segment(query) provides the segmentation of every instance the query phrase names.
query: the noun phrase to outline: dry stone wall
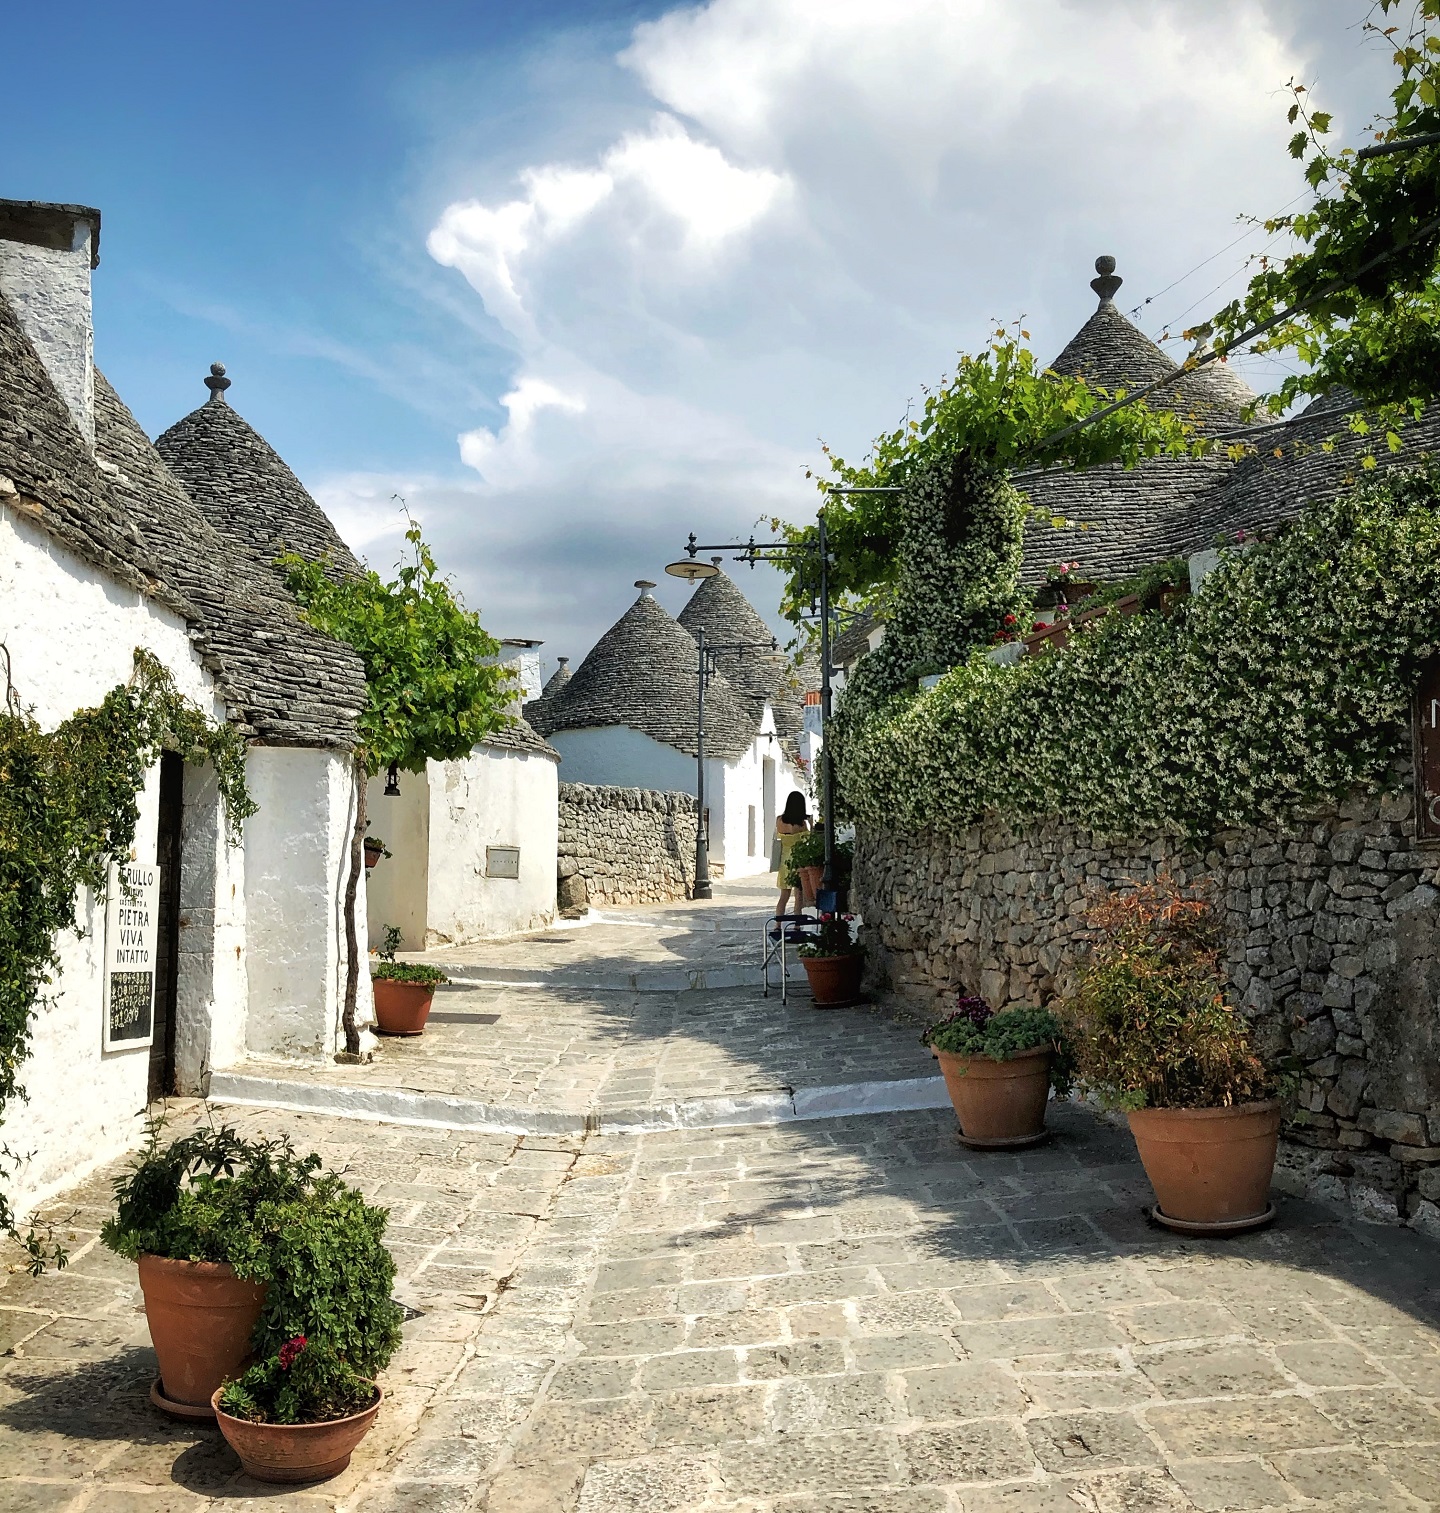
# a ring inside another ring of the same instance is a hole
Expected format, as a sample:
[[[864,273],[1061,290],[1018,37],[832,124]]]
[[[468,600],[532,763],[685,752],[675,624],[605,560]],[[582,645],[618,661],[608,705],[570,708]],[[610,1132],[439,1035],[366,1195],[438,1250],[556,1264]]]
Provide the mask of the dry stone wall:
[[[877,981],[929,1016],[947,1012],[957,990],[978,991],[995,1006],[1050,1002],[1063,995],[1087,939],[1083,918],[1089,894],[1103,887],[1147,879],[1163,868],[1184,881],[1208,876],[1223,907],[1229,975],[1235,1000],[1255,1025],[1261,1050],[1272,1064],[1291,1056],[1303,1067],[1298,1110],[1286,1129],[1276,1181],[1285,1189],[1348,1205],[1374,1222],[1406,1223],[1440,1236],[1440,853],[1416,846],[1409,788],[1401,795],[1360,798],[1280,831],[1225,831],[1202,853],[1165,838],[1112,846],[1058,821],[1021,833],[993,821],[954,837],[862,831],[857,838],[855,901],[864,919]]]
[[[588,906],[663,902],[688,897],[693,874],[697,806],[693,795],[631,788],[564,783],[559,786],[558,901],[561,911],[572,914]]]

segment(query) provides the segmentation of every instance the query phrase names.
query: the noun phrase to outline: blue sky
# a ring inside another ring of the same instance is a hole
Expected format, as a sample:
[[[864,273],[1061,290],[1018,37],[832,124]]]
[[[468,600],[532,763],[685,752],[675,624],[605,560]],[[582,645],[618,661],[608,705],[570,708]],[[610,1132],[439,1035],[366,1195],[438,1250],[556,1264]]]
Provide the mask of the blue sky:
[[[1274,210],[1300,187],[1284,150],[1284,80],[1297,72],[1353,122],[1384,85],[1384,60],[1357,45],[1361,0],[1037,0],[716,0],[701,5],[332,0],[222,4],[12,6],[0,194],[96,204],[105,217],[95,291],[98,360],[152,435],[201,401],[208,363],[228,363],[235,406],[264,433],[378,567],[392,561],[399,522],[390,495],[402,492],[489,627],[578,657],[632,598],[631,579],[656,576],[690,531],[746,534],[760,513],[804,514],[821,436],[854,454],[996,317],[1023,315],[1048,359],[1094,307],[1086,284],[1097,252],[1120,258],[1122,309],[1160,291],[1237,237],[1236,214]],[[1144,308],[1145,329],[1218,302],[1236,286],[1253,236]],[[775,586],[759,574],[744,583],[768,614]]]

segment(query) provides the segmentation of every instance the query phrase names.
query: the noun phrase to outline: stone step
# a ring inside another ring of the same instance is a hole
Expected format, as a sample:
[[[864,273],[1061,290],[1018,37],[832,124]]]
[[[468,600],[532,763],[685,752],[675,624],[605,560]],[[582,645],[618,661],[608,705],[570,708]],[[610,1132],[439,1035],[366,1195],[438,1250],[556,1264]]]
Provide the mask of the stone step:
[[[950,1103],[941,1077],[882,1080],[792,1089],[786,1088],[590,1110],[569,1110],[505,1105],[421,1091],[301,1082],[220,1070],[213,1073],[207,1101],[217,1104],[238,1104],[372,1121],[492,1133],[529,1134],[627,1134],[673,1129],[697,1129],[769,1125],[808,1120],[942,1108]]]

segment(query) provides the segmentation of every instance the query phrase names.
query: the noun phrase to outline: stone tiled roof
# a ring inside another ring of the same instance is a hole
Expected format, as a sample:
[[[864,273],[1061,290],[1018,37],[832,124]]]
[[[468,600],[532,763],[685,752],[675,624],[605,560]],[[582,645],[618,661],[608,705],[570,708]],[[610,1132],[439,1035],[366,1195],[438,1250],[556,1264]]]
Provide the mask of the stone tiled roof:
[[[272,580],[251,570],[203,517],[101,373],[95,373],[96,447],[93,457],[5,299],[0,296],[0,473],[12,487],[0,486],[0,500],[111,578],[152,598],[186,619],[199,656],[234,719],[246,733],[268,743],[352,747],[355,719],[365,693],[359,657],[306,625]]]
[[[494,732],[479,743],[481,747],[490,747],[503,750],[543,755],[561,761],[560,753],[543,738],[520,713],[512,713],[512,723]],[[530,708],[540,701],[531,701]]]
[[[883,622],[873,608],[862,611],[838,636],[832,638],[831,647],[832,667],[847,667],[860,659],[868,650],[868,636]]]
[[[96,448],[112,492],[159,561],[164,576],[195,606],[209,659],[226,700],[249,729],[265,744],[352,748],[356,719],[366,697],[362,659],[351,649],[303,622],[294,602],[268,569],[245,555],[200,512],[102,374],[96,373]]]
[[[32,522],[55,541],[120,582],[192,620],[195,609],[164,579],[161,566],[134,522],[118,504],[70,414],[4,296],[0,294],[0,502]]]
[[[361,568],[326,515],[279,456],[224,398],[223,368],[211,381],[212,399],[171,426],[154,443],[158,452],[217,530],[252,558],[269,565],[282,550],[293,550],[312,561],[326,555],[340,574],[357,574]]]
[[[1101,581],[1126,577],[1168,554],[1166,547],[1187,520],[1234,468],[1228,458],[1161,457],[1148,460],[1131,469],[1109,466],[1080,470],[1061,468],[1021,475],[1016,481],[1040,512],[1071,521],[1070,528],[1057,529],[1033,521],[1027,531],[1023,580],[1032,584],[1042,581],[1046,567],[1063,560],[1079,563],[1078,578]],[[1114,296],[1122,281],[1114,272],[1114,259],[1101,258],[1092,285],[1101,303],[1050,366],[1058,374],[1082,377],[1109,390],[1132,390],[1180,371],[1179,366],[1115,307]],[[1244,406],[1255,397],[1242,380],[1221,364],[1211,364],[1156,392],[1147,403],[1176,411],[1205,432],[1242,425]]]
[[[677,620],[695,638],[703,627],[708,645],[742,644],[744,649],[718,652],[714,663],[737,693],[760,707],[776,698],[785,658],[772,646],[775,636],[734,581],[721,570],[713,576],[699,581]]]
[[[556,670],[545,684],[542,691],[542,697],[551,697],[560,691],[570,680],[571,674],[568,664],[570,658],[561,656],[558,660],[558,665]]]
[[[696,645],[688,632],[646,590],[600,639],[558,693],[526,704],[525,717],[546,737],[565,730],[627,726],[690,755],[696,755],[697,662]],[[759,718],[753,702],[739,696],[722,674],[708,684],[706,703],[706,753],[730,761],[744,753],[758,732]]]
[[[1401,452],[1390,456],[1380,435],[1359,436],[1350,431],[1344,413],[1354,402],[1346,391],[1336,391],[1314,401],[1286,424],[1254,438],[1256,451],[1231,468],[1221,481],[1197,500],[1193,509],[1175,520],[1158,556],[1188,554],[1211,546],[1218,535],[1229,537],[1240,531],[1263,532],[1297,515],[1309,503],[1333,498],[1375,473],[1362,470],[1361,459],[1368,454],[1376,454],[1381,474],[1395,467],[1413,466],[1422,456],[1440,454],[1440,413],[1428,405],[1421,419],[1403,426]],[[1320,443],[1328,441],[1333,449],[1326,451]]]

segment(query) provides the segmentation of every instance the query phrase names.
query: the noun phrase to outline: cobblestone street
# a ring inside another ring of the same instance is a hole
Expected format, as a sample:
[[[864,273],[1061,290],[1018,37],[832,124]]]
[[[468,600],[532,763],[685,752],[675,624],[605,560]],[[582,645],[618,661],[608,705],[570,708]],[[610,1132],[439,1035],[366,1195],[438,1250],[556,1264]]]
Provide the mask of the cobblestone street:
[[[1140,1208],[1151,1196],[1128,1133],[1081,1107],[1052,1107],[1053,1142],[1021,1155],[976,1154],[958,1146],[948,1106],[815,1118],[717,1104],[744,1092],[934,1081],[914,1028],[867,1009],[818,1014],[797,994],[787,1010],[738,986],[650,991],[544,978],[555,948],[544,939],[449,955],[455,975],[528,967],[542,987],[456,986],[437,1009],[501,1015],[497,1023],[441,1022],[419,1042],[386,1045],[375,1067],[271,1075],[343,1100],[372,1083],[582,1117],[573,1132],[515,1133],[388,1123],[354,1103],[350,1116],[217,1104],[213,1115],[250,1131],[288,1131],[389,1207],[401,1300],[415,1311],[387,1377],[389,1406],[341,1479],[293,1492],[249,1482],[216,1432],[164,1421],[145,1398],[154,1367],[133,1270],[97,1246],[111,1172],[101,1173],[54,1207],[74,1237],[71,1269],[32,1281],[13,1252],[0,1303],[0,1511],[198,1513],[203,1507],[434,1513],[1063,1513],[1161,1509],[1416,1509],[1440,1505],[1440,1249],[1414,1232],[1364,1225],[1283,1195],[1273,1229],[1227,1242],[1190,1240],[1148,1226]],[[679,911],[636,912],[631,973],[703,966],[705,929],[667,933]],[[592,970],[624,971],[624,923],[573,933]],[[660,1128],[611,1134],[606,1111],[650,1105]],[[751,898],[737,891],[708,937],[720,941]],[[663,1127],[685,1097],[700,1127]]]

